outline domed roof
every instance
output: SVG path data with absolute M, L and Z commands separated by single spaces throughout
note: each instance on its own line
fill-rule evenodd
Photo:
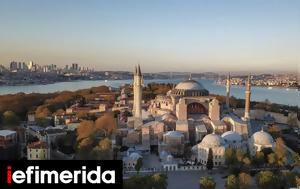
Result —
M 224 146 L 225 144 L 224 140 L 223 139 L 223 138 L 218 135 L 213 133 L 214 134 L 209 134 L 205 136 L 200 144 L 205 147 L 209 148 L 216 147 Z
M 162 118 L 163 121 L 171 122 L 175 122 L 177 119 L 178 118 L 174 115 L 170 113 L 167 113 L 163 115 Z
M 134 152 L 132 153 L 131 153 L 129 157 L 131 158 L 129 159 L 135 160 L 139 160 L 137 159 L 142 158 L 142 156 L 135 152 Z
M 165 134 L 163 135 L 176 138 L 180 138 L 185 136 L 180 132 L 176 131 L 175 131 L 169 131 Z
M 274 143 L 274 141 L 272 137 L 269 133 L 265 132 L 262 130 L 260 131 L 259 131 L 253 134 L 251 138 L 254 143 L 254 144 L 263 145 L 273 145 Z
M 221 137 L 226 141 L 234 141 L 239 142 L 243 139 L 242 138 L 239 133 L 238 133 L 234 131 L 226 131 L 228 132 L 223 133 Z
M 198 82 L 194 80 L 190 79 L 189 80 L 183 81 L 177 84 L 175 88 L 175 89 L 184 90 L 205 90 L 205 88 Z

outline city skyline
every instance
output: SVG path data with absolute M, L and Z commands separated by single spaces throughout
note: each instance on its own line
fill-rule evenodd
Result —
M 294 1 L 236 1 L 190 1 L 186 2 L 174 1 L 153 1 L 149 2 L 143 1 L 91 1 L 87 2 L 79 1 L 57 1 L 41 2 L 35 0 L 23 1 L 0 1 L 0 22 L 2 26 L 0 38 L 0 64 L 8 65 L 12 61 L 33 61 L 41 65 L 56 64 L 61 67 L 75 62 L 99 70 L 121 70 L 132 71 L 133 65 L 140 63 L 145 72 L 164 72 L 168 71 L 199 72 L 211 71 L 216 72 L 291 72 L 296 70 L 299 63 L 300 55 L 296 52 L 300 47 L 300 1 Z

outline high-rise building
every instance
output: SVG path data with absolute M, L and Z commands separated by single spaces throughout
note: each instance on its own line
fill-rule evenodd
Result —
M 78 64 L 76 63 L 72 63 L 72 65 L 71 69 L 74 70 L 78 70 Z
M 139 65 L 135 67 L 134 80 L 133 88 L 134 94 L 133 114 L 134 116 L 134 127 L 137 128 L 141 126 L 142 124 L 142 90 L 143 80 L 140 67 Z

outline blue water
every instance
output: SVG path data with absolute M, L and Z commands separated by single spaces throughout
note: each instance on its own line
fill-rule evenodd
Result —
M 33 93 L 31 92 L 40 93 L 47 93 L 67 90 L 72 91 L 98 86 L 105 85 L 107 86 L 118 87 L 124 84 L 128 84 L 132 83 L 132 80 L 112 80 L 106 82 L 102 80 L 98 81 L 83 81 L 65 82 L 61 82 L 52 84 L 42 85 L 16 86 L 0 86 L 0 94 L 13 94 L 21 92 L 28 93 Z M 281 88 L 277 88 L 269 89 L 261 87 L 252 87 L 252 91 L 251 100 L 259 101 L 263 101 L 267 99 L 274 103 L 283 104 L 287 105 L 300 106 L 300 92 L 295 89 L 288 90 Z M 225 95 L 225 86 L 216 85 L 213 80 L 198 80 L 209 92 L 214 94 Z M 231 96 L 238 98 L 244 98 L 244 87 L 240 86 L 232 86 L 231 91 Z M 163 80 L 159 80 L 145 80 L 145 85 L 151 82 L 164 83 L 177 83 L 181 81 L 181 79 Z

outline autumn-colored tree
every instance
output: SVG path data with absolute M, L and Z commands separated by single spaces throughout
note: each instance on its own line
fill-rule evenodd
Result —
M 47 117 L 51 115 L 51 113 L 46 105 L 41 105 L 43 106 L 38 106 L 38 107 L 35 112 L 36 116 L 36 118 L 43 118 Z
M 107 135 L 109 136 L 116 131 L 116 121 L 115 121 L 113 113 L 106 113 L 95 121 L 95 125 L 96 129 L 103 129 L 105 130 Z
M 284 142 L 282 138 L 278 138 L 277 140 L 276 138 L 276 144 L 274 152 L 275 152 L 277 159 L 277 164 L 278 166 L 282 166 L 286 165 L 287 161 L 287 156 Z
M 94 123 L 93 121 L 82 121 L 78 127 L 77 128 L 77 141 L 79 141 L 85 138 L 87 138 L 95 132 L 95 128 Z
M 268 160 L 268 164 L 272 166 L 276 164 L 277 160 L 276 154 L 274 153 L 272 153 L 267 156 Z
M 236 157 L 235 150 L 231 148 L 227 148 L 225 151 L 225 161 L 226 165 L 230 166 L 236 164 Z
M 243 172 L 239 174 L 238 178 L 239 184 L 239 188 L 242 189 L 247 189 L 251 188 L 252 184 L 252 177 L 248 174 Z

